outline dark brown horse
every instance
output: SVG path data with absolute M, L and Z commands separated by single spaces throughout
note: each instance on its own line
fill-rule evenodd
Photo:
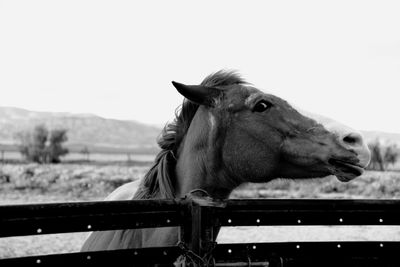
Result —
M 194 189 L 203 189 L 215 198 L 228 198 L 233 189 L 245 182 L 267 182 L 277 178 L 288 178 L 293 179 L 322 177 L 335 174 L 340 181 L 349 181 L 362 174 L 370 159 L 370 153 L 360 134 L 351 129 L 332 121 L 327 124 L 301 112 L 279 97 L 262 92 L 247 83 L 234 72 L 220 71 L 209 76 L 199 85 L 186 85 L 173 82 L 174 86 L 186 99 L 176 117 L 175 121 L 164 128 L 159 143 L 161 150 L 157 156 L 154 164 L 139 185 L 135 182 L 124 185 L 112 193 L 107 199 L 112 200 L 181 198 Z M 83 246 L 82 251 L 177 245 L 179 236 L 177 228 L 157 228 L 149 229 L 104 231 L 92 233 Z

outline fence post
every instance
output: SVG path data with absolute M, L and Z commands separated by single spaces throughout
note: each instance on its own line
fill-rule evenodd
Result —
M 215 200 L 205 195 L 200 195 L 192 193 L 186 196 L 187 201 L 187 219 L 183 225 L 181 238 L 188 250 L 190 258 L 186 257 L 186 262 L 187 266 L 199 267 L 211 265 L 213 260 L 212 255 L 212 251 L 216 245 L 215 241 L 219 230 L 218 226 L 219 222 L 212 216 L 214 209 L 220 207 L 225 207 L 226 203 L 221 201 Z

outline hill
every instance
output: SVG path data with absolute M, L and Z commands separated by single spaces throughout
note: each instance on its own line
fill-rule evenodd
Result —
M 60 128 L 68 129 L 68 139 L 66 146 L 73 151 L 78 151 L 86 145 L 91 151 L 104 152 L 117 152 L 132 151 L 146 153 L 154 153 L 157 149 L 156 139 L 160 132 L 161 128 L 137 122 L 103 118 L 92 114 L 76 114 L 66 113 L 38 112 L 12 107 L 0 107 L 0 143 L 7 149 L 14 150 L 16 141 L 15 137 L 17 133 L 28 129 L 32 129 L 35 125 L 42 124 L 46 125 L 49 129 Z
M 102 118 L 102 117 L 90 114 L 80 114 L 31 111 L 19 108 L 9 107 L 0 107 L 0 144 L 4 150 L 16 150 L 15 145 L 16 141 L 15 136 L 17 133 L 31 128 L 38 124 L 45 124 L 49 129 L 58 128 L 64 128 L 68 130 L 68 138 L 67 147 L 72 151 L 79 151 L 86 145 L 92 152 L 113 153 L 130 152 L 153 153 L 158 151 L 156 140 L 161 131 L 161 127 L 152 126 L 134 121 L 119 120 Z M 388 133 L 376 131 L 362 131 L 368 143 L 378 139 L 398 144 L 400 147 L 400 134 L 396 133 Z

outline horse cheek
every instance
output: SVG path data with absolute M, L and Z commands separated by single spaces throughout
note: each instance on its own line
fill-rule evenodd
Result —
M 274 175 L 275 170 L 274 169 L 278 162 L 278 158 L 273 150 L 260 142 L 260 140 L 255 141 L 254 138 L 250 138 L 243 134 L 239 135 L 231 138 L 236 141 L 230 142 L 229 137 L 224 147 L 223 160 L 231 175 L 235 176 L 239 180 L 246 182 L 250 181 L 253 182 L 265 182 L 271 179 Z

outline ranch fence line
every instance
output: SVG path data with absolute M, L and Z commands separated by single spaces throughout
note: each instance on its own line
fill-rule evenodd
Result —
M 175 226 L 181 228 L 181 241 L 177 246 L 88 252 L 81 252 L 0 259 L 0 266 L 96 266 L 112 264 L 119 266 L 172 266 L 178 257 L 184 260 L 186 266 L 266 266 L 272 267 L 294 266 L 400 266 L 400 242 L 361 241 L 256 243 L 228 244 L 219 244 L 215 242 L 220 227 L 230 226 L 317 225 L 400 225 L 400 200 L 337 200 L 317 199 L 313 200 L 249 199 L 218 201 L 203 196 L 189 195 L 185 198 L 170 200 L 138 200 L 15 205 L 0 206 L 0 237 L 108 230 Z

